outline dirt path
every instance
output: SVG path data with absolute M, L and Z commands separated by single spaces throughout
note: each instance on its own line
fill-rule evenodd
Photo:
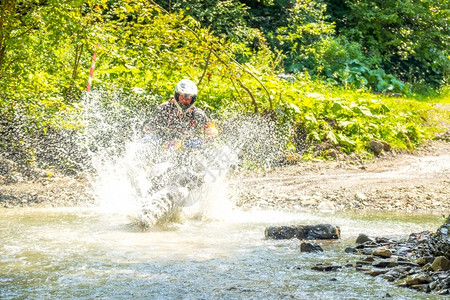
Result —
M 242 172 L 231 178 L 229 190 L 234 191 L 230 196 L 237 205 L 245 209 L 256 206 L 267 208 L 296 210 L 297 209 L 339 210 L 356 209 L 427 210 L 446 213 L 450 213 L 450 143 L 435 141 L 412 154 L 390 154 L 365 163 L 357 160 L 342 161 L 314 162 L 301 162 L 295 165 L 267 170 L 261 170 L 249 172 Z M 32 182 L 2 183 L 0 177 L 0 207 L 25 206 L 61 206 L 80 205 L 93 202 L 90 184 L 85 178 L 57 176 L 43 177 Z
M 442 142 L 434 142 L 413 154 L 403 154 L 391 155 L 368 162 L 348 161 L 316 162 L 301 163 L 291 166 L 264 171 L 248 172 L 242 174 L 232 182 L 232 190 L 238 191 L 234 196 L 234 200 L 245 209 L 255 205 L 266 208 L 302 209 L 307 208 L 323 210 L 360 209 L 419 210 L 428 210 L 450 212 L 450 143 Z

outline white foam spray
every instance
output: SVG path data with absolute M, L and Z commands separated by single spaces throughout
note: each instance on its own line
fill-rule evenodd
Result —
M 169 184 L 160 187 L 161 182 L 172 182 L 164 177 L 172 162 L 170 153 L 161 153 L 161 149 L 150 143 L 143 142 L 140 130 L 152 111 L 133 110 L 127 103 L 131 101 L 126 96 L 118 94 L 110 95 L 100 92 L 90 93 L 85 113 L 85 131 L 83 139 L 90 156 L 95 175 L 91 178 L 98 208 L 106 213 L 127 215 L 135 218 L 144 217 L 152 224 L 164 216 L 164 211 L 173 209 L 172 204 L 183 203 L 182 209 L 177 209 L 178 217 L 200 219 L 228 219 L 234 208 L 229 196 L 227 177 L 229 168 L 238 166 L 242 160 L 256 162 L 260 165 L 265 165 L 277 155 L 279 139 L 274 137 L 272 125 L 257 117 L 236 118 L 223 122 L 222 135 L 213 145 L 193 155 L 193 163 L 202 166 L 204 182 L 201 187 L 187 191 L 179 187 L 175 188 Z M 174 221 L 170 217 L 167 221 Z

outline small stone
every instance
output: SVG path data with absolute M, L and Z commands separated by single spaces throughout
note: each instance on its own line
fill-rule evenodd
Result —
M 364 258 L 363 261 L 370 262 L 374 262 L 375 260 L 376 259 L 372 256 L 368 256 Z
M 344 249 L 345 253 L 354 253 L 356 250 L 355 249 L 351 247 L 348 247 Z
M 367 235 L 362 233 L 360 234 L 359 235 L 356 240 L 356 244 L 362 244 L 369 241 L 373 241 L 373 239 L 372 239 Z
M 373 255 L 383 257 L 388 258 L 392 256 L 392 254 L 391 250 L 390 250 L 385 247 L 380 247 L 375 249 L 374 249 L 372 253 Z
M 427 272 L 431 271 L 432 269 L 431 264 L 429 263 L 425 264 L 421 269 L 422 271 Z
M 410 286 L 422 284 L 427 284 L 433 281 L 433 279 L 429 276 L 425 274 L 415 274 L 405 278 L 405 282 L 406 282 L 408 286 Z
M 387 270 L 372 270 L 368 272 L 369 275 L 373 277 L 379 276 L 379 275 L 387 273 Z
M 396 280 L 396 278 L 391 275 L 386 275 L 386 274 L 382 276 L 382 278 L 390 282 L 392 282 Z
M 440 256 L 435 258 L 431 266 L 431 268 L 435 271 L 442 270 L 447 271 L 445 270 L 450 270 L 450 260 L 443 256 Z
M 308 253 L 315 252 L 323 252 L 323 249 L 320 244 L 316 243 L 304 242 L 302 242 L 300 246 L 300 251 L 303 252 L 310 252 Z
M 318 264 L 311 268 L 312 270 L 321 271 L 336 271 L 341 268 L 343 268 L 339 265 L 335 264 Z
M 437 293 L 439 295 L 446 295 L 450 294 L 450 290 L 448 289 L 444 289 L 446 290 L 442 290 Z
M 375 262 L 371 265 L 374 267 L 381 268 L 391 268 L 397 266 L 398 264 L 397 262 L 387 261 L 381 261 L 377 262 Z
M 410 286 L 411 288 L 422 292 L 429 293 L 431 290 L 428 284 L 419 284 L 415 285 L 412 285 Z

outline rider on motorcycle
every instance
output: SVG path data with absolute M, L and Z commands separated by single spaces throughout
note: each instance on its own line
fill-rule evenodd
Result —
M 196 107 L 195 103 L 197 96 L 197 86 L 190 80 L 184 79 L 179 81 L 175 88 L 174 95 L 170 100 L 158 106 L 144 129 L 145 134 L 150 133 L 154 137 L 167 141 L 176 140 L 189 140 L 201 137 L 203 133 L 207 136 L 216 136 L 218 132 L 216 128 L 209 121 L 204 111 Z

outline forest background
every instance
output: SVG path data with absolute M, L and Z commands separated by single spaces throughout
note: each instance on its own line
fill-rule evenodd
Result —
M 189 0 L 150 1 L 135 0 L 2 0 L 0 14 L 0 141 L 1 157 L 25 164 L 74 170 L 83 164 L 68 153 L 77 147 L 75 135 L 86 130 L 83 117 L 89 95 L 86 89 L 94 51 L 97 57 L 93 79 L 93 93 L 101 93 L 100 102 L 106 111 L 120 112 L 110 118 L 122 126 L 112 129 L 106 137 L 113 139 L 130 135 L 133 125 L 130 118 L 114 120 L 119 115 L 136 116 L 143 121 L 157 104 L 169 99 L 176 83 L 182 78 L 189 78 L 199 85 L 198 106 L 206 110 L 218 124 L 228 119 L 250 114 L 264 117 L 284 140 L 281 146 L 284 160 L 317 156 L 326 157 L 341 153 L 379 154 L 370 144 L 376 140 L 390 149 L 413 149 L 425 139 L 434 138 L 442 129 L 442 123 L 450 119 L 449 111 L 436 103 L 449 104 L 450 46 L 450 5 L 448 1 L 428 0 L 360 0 L 356 1 L 316 0 L 246 0 Z

